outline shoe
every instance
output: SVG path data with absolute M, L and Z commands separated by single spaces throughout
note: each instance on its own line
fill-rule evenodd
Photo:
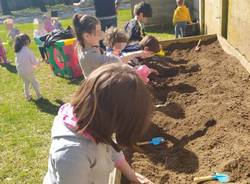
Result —
M 37 98 L 37 101 L 39 101 L 43 99 L 43 98 L 40 94 Z
M 26 96 L 26 101 L 31 101 L 32 100 L 32 96 L 31 95 L 27 97 Z

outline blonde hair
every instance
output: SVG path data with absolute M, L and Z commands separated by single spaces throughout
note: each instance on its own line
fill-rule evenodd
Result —
M 113 48 L 116 43 L 125 43 L 123 42 L 127 43 L 129 39 L 127 35 L 123 32 L 117 28 L 113 27 L 112 27 L 108 29 L 105 34 L 104 43 L 107 47 L 112 48 Z

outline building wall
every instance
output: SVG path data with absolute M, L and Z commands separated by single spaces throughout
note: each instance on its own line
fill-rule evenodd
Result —
M 173 26 L 172 23 L 173 14 L 176 7 L 176 0 L 131 0 L 131 9 L 133 14 L 133 11 L 134 5 L 142 1 L 144 1 L 151 4 L 153 11 L 153 17 L 149 19 L 149 20 L 148 24 L 155 25 L 166 25 L 169 27 Z M 186 0 L 185 2 L 187 5 L 189 7 L 192 18 L 196 18 L 199 19 L 199 0 Z
M 212 0 L 206 1 L 206 0 L 204 1 L 205 5 L 205 14 L 204 12 L 205 18 L 205 25 L 204 23 L 205 29 L 205 33 L 211 34 L 216 33 L 221 34 L 222 20 L 222 0 Z
M 250 26 L 250 19 L 249 21 L 250 13 L 250 1 L 242 0 L 205 0 L 204 3 L 205 14 L 204 23 L 205 33 L 212 34 L 216 33 L 225 37 L 231 45 L 240 51 L 250 62 L 250 38 L 249 34 Z M 225 15 L 225 10 L 227 12 Z
M 192 8 L 191 13 L 193 18 L 195 18 L 199 20 L 199 0 L 193 0 L 192 3 Z
M 242 0 L 236 0 L 238 1 L 233 0 L 229 0 L 228 7 L 229 7 L 228 16 L 228 26 L 227 37 L 228 41 L 244 55 L 246 56 L 249 61 L 250 61 L 250 38 L 249 34 L 250 28 L 250 19 L 249 21 L 250 15 L 250 1 Z

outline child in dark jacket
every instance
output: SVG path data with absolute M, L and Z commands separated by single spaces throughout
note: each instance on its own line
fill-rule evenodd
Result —
M 152 9 L 150 5 L 150 4 L 143 2 L 136 4 L 134 8 L 134 18 L 129 21 L 125 26 L 125 31 L 129 36 L 129 42 L 137 42 L 141 41 L 146 34 L 145 31 L 144 24 L 147 23 L 147 19 L 150 17 L 152 17 Z

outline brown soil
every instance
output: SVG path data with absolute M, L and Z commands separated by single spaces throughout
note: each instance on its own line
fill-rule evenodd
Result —
M 151 76 L 151 83 L 149 87 L 154 97 L 156 107 L 152 119 L 152 126 L 142 141 L 149 140 L 153 137 L 158 136 L 162 136 L 167 139 L 167 143 L 157 146 L 146 146 L 126 151 L 126 155 L 135 171 L 144 175 L 157 184 L 192 184 L 194 176 L 206 176 L 216 171 L 221 172 L 228 172 L 231 177 L 232 183 L 245 184 L 250 183 L 250 124 L 249 120 L 250 112 L 250 76 L 235 58 L 225 53 L 220 46 L 218 41 L 210 40 L 209 42 L 203 43 L 199 52 L 194 52 L 195 43 L 184 44 L 180 45 L 171 45 L 168 49 L 168 53 L 169 57 L 163 59 L 156 58 L 155 61 L 149 61 L 148 66 L 158 70 L 161 74 L 158 76 Z M 128 183 L 123 180 L 123 184 Z

